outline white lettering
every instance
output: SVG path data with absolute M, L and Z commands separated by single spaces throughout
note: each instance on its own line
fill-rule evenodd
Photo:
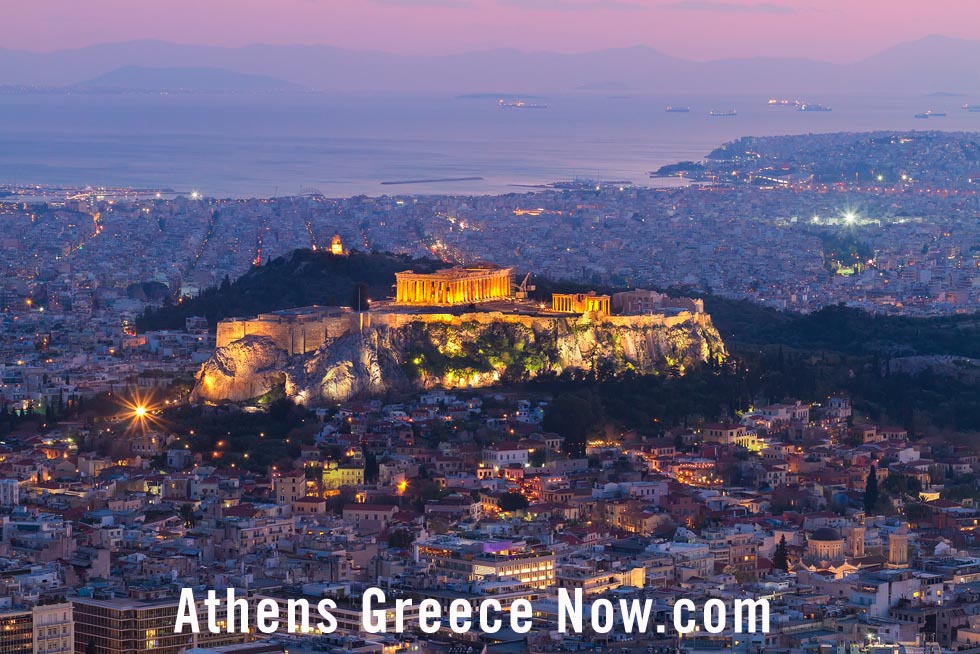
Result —
M 215 634 L 220 633 L 220 628 L 217 623 L 217 608 L 220 603 L 215 590 L 209 590 L 206 599 L 204 603 L 207 608 L 208 618 L 208 628 L 210 633 Z
M 174 633 L 178 634 L 183 633 L 183 628 L 185 624 L 190 626 L 191 632 L 196 634 L 200 633 L 196 607 L 192 588 L 182 588 L 179 601 L 178 612 L 177 619 L 175 623 Z
M 429 598 L 421 601 L 419 605 L 419 617 L 420 627 L 423 632 L 429 634 L 435 634 L 439 629 L 439 619 L 441 615 L 441 608 L 437 600 Z
M 510 616 L 511 628 L 515 633 L 522 634 L 528 633 L 531 629 L 533 625 L 530 619 L 533 614 L 533 608 L 529 600 L 525 599 L 516 599 L 511 606 Z
M 652 608 L 652 600 L 648 599 L 640 603 L 636 600 L 628 602 L 624 599 L 620 599 L 620 609 L 623 617 L 624 629 L 625 633 L 633 633 L 634 629 L 634 624 L 636 624 L 636 631 L 640 633 L 646 632 Z
M 404 619 L 405 609 L 413 604 L 412 599 L 397 599 L 395 603 L 396 607 L 395 618 L 396 616 L 396 623 L 394 631 L 397 633 L 402 633 L 405 629 Z
M 726 622 L 726 608 L 724 602 L 720 599 L 715 598 L 707 601 L 704 606 L 704 629 L 709 633 L 716 634 L 724 631 Z M 712 615 L 714 609 L 716 616 Z
M 228 633 L 234 633 L 236 621 L 236 610 L 241 610 L 241 615 L 238 630 L 239 633 L 248 633 L 249 629 L 248 622 L 248 600 L 244 597 L 236 598 L 236 593 L 234 588 L 228 588 L 226 602 L 228 607 L 227 612 Z
M 272 599 L 267 598 L 260 601 L 257 606 L 256 615 L 256 623 L 257 628 L 261 633 L 268 634 L 275 633 L 279 627 L 279 607 L 278 602 Z
M 757 616 L 756 609 L 761 606 L 762 611 L 761 620 L 761 631 L 767 634 L 770 630 L 770 613 L 769 601 L 766 599 L 755 600 L 747 599 L 736 599 L 734 603 L 735 617 L 735 628 L 737 633 L 741 633 L 745 630 L 749 633 L 756 633 Z M 748 617 L 743 620 L 743 608 L 748 608 Z M 747 630 L 742 627 L 747 624 L 748 626 Z
M 686 609 L 689 614 L 695 610 L 695 605 L 693 601 L 688 599 L 678 599 L 673 606 L 673 615 L 674 627 L 677 632 L 681 634 L 685 634 L 693 632 L 696 627 L 695 621 L 689 618 L 686 623 L 682 624 L 681 621 L 683 614 L 682 609 Z
M 338 628 L 338 623 L 336 617 L 330 612 L 338 607 L 332 599 L 322 599 L 317 606 L 317 610 L 323 621 L 317 623 L 317 627 L 321 634 L 332 634 Z
M 385 596 L 382 590 L 378 588 L 369 588 L 364 593 L 362 602 L 362 627 L 366 632 L 374 634 L 383 633 L 385 630 L 385 614 L 384 610 L 377 610 L 373 609 L 373 602 L 383 603 L 385 600 Z
M 583 611 L 582 602 L 583 590 L 580 588 L 574 588 L 574 605 L 570 600 L 568 590 L 564 588 L 558 589 L 558 632 L 567 634 L 566 619 L 571 621 L 574 632 L 579 634 L 583 632 Z
M 489 613 L 490 608 L 496 613 L 502 612 L 502 608 L 500 602 L 494 599 L 487 599 L 482 602 L 480 606 L 479 618 L 484 633 L 494 634 L 502 628 L 502 622 L 498 617 L 490 622 Z
M 287 603 L 288 621 L 288 632 L 294 634 L 300 631 L 305 634 L 310 633 L 311 629 L 310 622 L 310 605 L 308 600 L 304 599 L 289 599 Z M 296 614 L 298 608 L 301 611 L 302 617 L 301 625 L 297 625 Z
M 591 622 L 593 630 L 597 633 L 609 633 L 612 629 L 614 624 L 615 618 L 613 614 L 614 609 L 612 603 L 607 599 L 601 598 L 594 601 L 591 607 Z
M 468 600 L 462 599 L 456 599 L 451 602 L 449 611 L 450 627 L 453 632 L 460 634 L 468 633 L 472 626 L 472 621 L 468 618 L 472 618 L 472 608 Z

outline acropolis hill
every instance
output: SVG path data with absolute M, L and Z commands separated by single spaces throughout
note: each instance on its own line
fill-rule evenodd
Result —
M 195 402 L 247 401 L 281 390 L 297 402 L 314 405 L 353 397 L 434 387 L 482 387 L 501 381 L 517 381 L 568 371 L 602 374 L 676 372 L 726 355 L 723 344 L 700 300 L 673 298 L 651 291 L 630 291 L 609 296 L 593 294 L 553 294 L 550 305 L 530 300 L 527 279 L 516 285 L 510 268 L 484 266 L 423 273 L 408 271 L 396 274 L 395 298 L 372 303 L 367 311 L 358 312 L 349 308 L 311 306 L 221 321 L 217 330 L 217 352 L 202 366 L 192 398 Z

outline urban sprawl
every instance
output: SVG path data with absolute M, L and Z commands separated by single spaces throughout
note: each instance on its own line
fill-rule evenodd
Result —
M 215 325 L 193 316 L 182 330 L 139 332 L 134 325 L 145 309 L 184 302 L 298 248 L 392 252 L 465 266 L 490 261 L 518 272 L 601 287 L 701 291 L 804 313 L 841 303 L 875 313 L 924 317 L 980 310 L 980 139 L 973 135 L 918 132 L 745 139 L 716 150 L 705 161 L 661 171 L 689 179 L 687 187 L 660 189 L 599 182 L 568 182 L 540 192 L 492 196 L 218 199 L 122 189 L 49 189 L 21 186 L 0 188 L 0 588 L 0 654 L 352 652 L 476 654 L 584 651 L 630 653 L 940 654 L 980 652 L 980 509 L 975 506 L 980 450 L 858 415 L 847 396 L 781 398 L 715 422 L 716 416 L 653 436 L 605 425 L 580 443 L 547 428 L 554 398 L 543 390 L 505 387 L 430 389 L 397 398 L 359 398 L 329 406 L 303 407 L 281 399 L 190 407 L 186 383 L 215 352 Z M 227 629 L 174 634 L 181 591 L 189 587 L 199 599 L 231 588 L 248 612 L 271 602 L 286 616 L 290 600 L 331 601 L 337 628 L 329 635 L 282 622 L 275 634 Z M 418 625 L 421 601 L 434 598 L 447 616 L 451 606 L 530 601 L 530 632 L 515 632 L 505 614 L 499 631 L 459 631 L 445 621 L 432 633 L 409 628 L 370 633 L 361 617 L 363 595 L 375 586 L 385 593 L 384 613 Z M 684 598 L 700 607 L 719 599 L 728 610 L 747 599 L 770 602 L 769 631 L 676 632 L 672 606 Z M 626 630 L 618 613 L 611 631 L 595 630 L 592 612 L 621 600 L 650 601 L 651 629 Z M 560 590 L 583 591 L 584 633 L 558 629 Z M 233 618 L 225 605 L 213 619 L 225 628 Z

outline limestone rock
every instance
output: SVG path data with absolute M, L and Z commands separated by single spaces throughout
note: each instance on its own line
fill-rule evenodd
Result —
M 501 314 L 493 319 L 466 314 L 446 319 L 420 318 L 395 325 L 383 322 L 327 340 L 313 353 L 291 356 L 266 337 L 249 336 L 221 348 L 202 366 L 192 397 L 194 401 L 243 401 L 258 397 L 280 386 L 294 401 L 314 405 L 394 391 L 408 391 L 435 387 L 458 388 L 487 386 L 502 380 L 528 380 L 543 374 L 559 374 L 576 371 L 587 374 L 616 374 L 625 372 L 682 374 L 687 368 L 726 357 L 725 345 L 706 314 L 689 314 L 682 318 L 649 316 L 603 318 L 590 316 L 535 317 Z
M 211 358 L 203 364 L 197 383 L 191 395 L 191 401 L 243 401 L 259 397 L 286 381 L 285 369 L 289 366 L 288 356 L 269 338 L 258 336 L 248 336 L 223 348 L 219 348 Z

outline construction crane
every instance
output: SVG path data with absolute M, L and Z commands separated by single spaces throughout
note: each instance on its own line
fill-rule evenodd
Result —
M 520 301 L 527 300 L 529 291 L 534 291 L 536 287 L 533 285 L 529 285 L 530 277 L 530 273 L 528 273 L 517 287 L 515 294 L 515 298 Z

